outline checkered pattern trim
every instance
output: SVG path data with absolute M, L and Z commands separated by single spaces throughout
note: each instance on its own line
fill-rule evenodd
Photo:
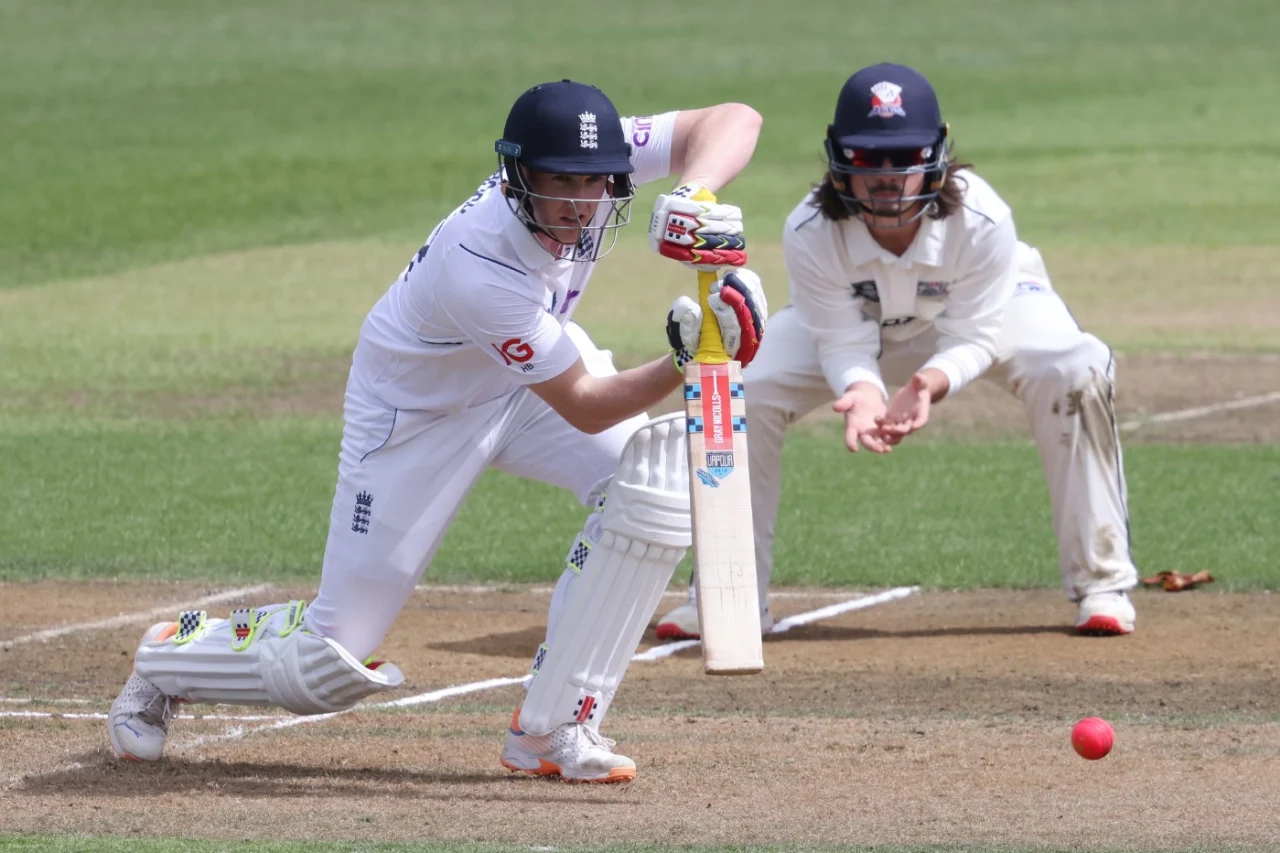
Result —
M 541 643 L 535 655 L 530 671 L 531 676 L 536 676 L 545 660 L 546 655 L 548 651 L 548 647 L 546 643 Z
M 202 630 L 207 620 L 207 611 L 184 611 L 180 613 L 178 621 L 179 625 L 178 631 L 173 640 L 174 644 L 182 644 L 190 641 Z
M 590 553 L 591 548 L 591 544 L 579 533 L 575 538 L 573 545 L 566 559 L 566 566 L 576 573 L 580 573 Z
M 743 383 L 730 383 L 730 398 L 744 398 L 745 396 Z

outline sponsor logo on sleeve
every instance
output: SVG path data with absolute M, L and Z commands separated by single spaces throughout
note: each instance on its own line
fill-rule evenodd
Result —
M 632 144 L 638 148 L 642 148 L 646 146 L 650 140 L 652 131 L 653 121 L 652 117 L 645 117 L 635 119 L 632 137 Z
M 921 297 L 944 297 L 949 293 L 950 283 L 945 281 L 923 281 L 918 281 L 917 290 L 917 295 Z
M 508 366 L 516 363 L 522 364 L 529 361 L 535 355 L 532 346 L 518 338 L 513 338 L 504 342 L 500 347 L 496 344 L 490 344 L 502 357 Z

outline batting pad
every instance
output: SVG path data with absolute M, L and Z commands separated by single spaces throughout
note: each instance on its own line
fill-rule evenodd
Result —
M 169 639 L 141 644 L 135 659 L 135 671 L 169 696 L 196 703 L 278 706 L 296 714 L 307 715 L 346 710 L 370 694 L 401 686 L 404 675 L 393 664 L 385 663 L 375 670 L 364 666 L 335 641 L 309 633 L 301 627 L 305 603 L 299 601 L 234 612 L 230 620 L 207 620 L 203 612 L 182 613 L 177 634 Z
M 685 422 L 682 414 L 660 417 L 639 428 L 624 447 L 618 469 L 609 485 L 599 535 L 557 615 L 553 642 L 540 662 L 519 715 L 519 728 L 533 735 L 546 735 L 564 723 L 591 723 L 603 717 L 677 564 L 682 560 L 692 540 Z

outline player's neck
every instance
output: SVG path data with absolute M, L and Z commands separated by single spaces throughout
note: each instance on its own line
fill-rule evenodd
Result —
M 553 258 L 560 259 L 567 256 L 572 248 L 561 243 L 544 232 L 539 230 L 533 232 L 534 237 L 545 250 L 551 254 Z
M 918 233 L 922 225 L 922 220 L 918 218 L 906 226 L 889 228 L 879 228 L 868 225 L 868 231 L 873 239 L 880 247 L 893 254 L 899 256 L 903 255 L 908 249 Z

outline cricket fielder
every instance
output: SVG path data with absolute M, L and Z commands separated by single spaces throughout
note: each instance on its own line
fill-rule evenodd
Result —
M 568 80 L 535 86 L 515 101 L 496 147 L 499 168 L 435 230 L 365 319 L 348 376 L 337 484 L 318 595 L 310 604 L 297 601 L 235 611 L 227 621 L 191 611 L 145 632 L 132 674 L 109 714 L 108 733 L 115 752 L 128 759 L 159 759 L 177 701 L 280 706 L 298 715 L 339 711 L 404 681 L 397 667 L 370 659 L 425 572 L 446 529 L 470 489 L 488 467 L 564 487 L 594 510 L 573 545 L 550 606 L 546 641 L 535 654 L 532 680 L 507 736 L 500 760 L 512 770 L 576 781 L 618 782 L 634 778 L 637 767 L 598 731 L 658 600 L 691 541 L 684 421 L 673 416 L 650 421 L 643 412 L 682 384 L 682 364 L 698 346 L 701 308 L 683 296 L 667 316 L 667 337 L 676 352 L 622 373 L 572 320 L 597 260 L 610 250 L 630 211 L 635 185 L 679 174 L 678 188 L 658 197 L 650 224 L 650 243 L 659 253 L 700 269 L 721 268 L 710 304 L 729 351 L 746 364 L 756 352 L 767 309 L 759 279 L 746 269 L 740 209 L 715 202 L 713 193 L 737 176 L 754 151 L 761 121 L 757 112 L 739 103 L 624 120 L 600 89 Z
M 1023 403 L 1049 486 L 1062 578 L 1068 597 L 1079 605 L 1074 628 L 1085 635 L 1119 635 L 1134 631 L 1135 612 L 1126 592 L 1138 582 L 1129 547 L 1126 489 L 1114 409 L 1114 359 L 1107 345 L 1080 328 L 1051 285 L 1039 252 L 1018 239 L 1009 206 L 966 164 L 952 162 L 947 131 L 931 84 L 918 71 L 884 63 L 857 71 L 843 86 L 826 139 L 828 170 L 821 183 L 790 214 L 781 237 L 793 304 L 771 319 L 769 338 L 744 376 L 751 441 L 751 482 L 762 627 L 774 624 L 766 604 L 780 487 L 780 452 L 787 427 L 804 414 L 834 398 L 834 411 L 844 414 L 846 449 L 887 453 L 904 437 L 928 424 L 930 407 L 980 377 L 1000 385 Z M 692 599 L 659 620 L 659 637 L 695 638 L 700 630 Z M 902 386 L 889 400 L 885 383 Z

